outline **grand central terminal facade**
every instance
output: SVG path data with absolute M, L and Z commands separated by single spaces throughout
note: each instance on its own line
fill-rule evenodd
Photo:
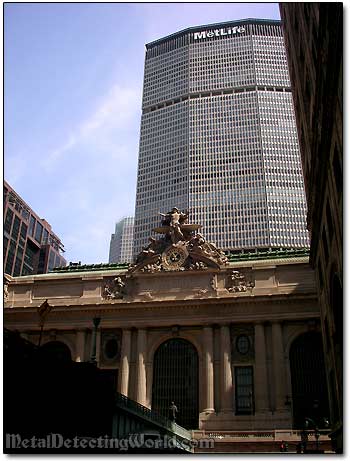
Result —
M 96 360 L 97 365 L 113 381 L 116 391 L 166 416 L 173 401 L 178 408 L 177 423 L 188 429 L 209 432 L 221 431 L 301 428 L 305 417 L 319 419 L 328 416 L 328 401 L 317 298 L 313 271 L 309 268 L 307 251 L 298 250 L 269 251 L 227 256 L 197 233 L 197 225 L 172 226 L 173 213 L 177 213 L 176 209 L 166 215 L 158 232 L 164 235 L 159 240 L 150 238 L 150 243 L 140 254 L 134 265 L 71 265 L 46 274 L 6 278 L 4 327 L 19 332 L 22 338 L 80 362 L 89 361 L 92 355 Z M 41 314 L 44 306 L 48 307 L 44 323 Z

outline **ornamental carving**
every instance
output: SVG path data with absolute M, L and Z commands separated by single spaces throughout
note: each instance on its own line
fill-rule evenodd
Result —
M 254 282 L 251 277 L 237 270 L 232 270 L 228 277 L 228 281 L 227 290 L 232 293 L 235 293 L 251 291 L 254 287 Z
M 130 266 L 128 272 L 148 272 L 152 273 L 162 271 L 206 270 L 210 267 L 217 268 L 228 263 L 224 253 L 220 250 L 212 243 L 206 242 L 205 238 L 197 231 L 203 226 L 196 224 L 187 224 L 188 212 L 184 213 L 175 207 L 166 214 L 161 213 L 161 226 L 152 230 L 162 236 L 158 239 L 149 237 L 149 244 L 143 248 L 137 257 L 135 264 Z
M 5 279 L 4 286 L 4 295 L 3 293 L 4 298 L 4 302 L 8 301 L 9 296 L 8 287 L 8 283 Z
M 9 281 L 8 276 L 5 274 L 3 278 L 3 296 L 4 302 L 8 301 L 9 297 L 9 290 L 8 292 Z
M 105 299 L 121 299 L 126 295 L 125 278 L 124 276 L 123 278 L 119 276 L 108 282 L 104 285 L 102 296 Z

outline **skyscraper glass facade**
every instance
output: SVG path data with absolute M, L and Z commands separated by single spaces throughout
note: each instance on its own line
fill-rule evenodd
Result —
M 237 249 L 269 247 L 307 247 L 308 243 L 304 186 L 288 69 L 280 21 L 245 20 L 190 28 L 146 45 L 146 51 L 135 219 L 134 242 L 134 254 L 138 253 L 159 221 L 159 212 L 165 212 L 174 206 L 190 212 L 190 221 L 203 224 L 202 232 L 208 240 L 225 249 Z
M 115 229 L 115 233 L 111 235 L 110 249 L 109 254 L 109 263 L 123 263 L 132 262 L 133 248 L 134 217 L 127 217 L 116 223 Z

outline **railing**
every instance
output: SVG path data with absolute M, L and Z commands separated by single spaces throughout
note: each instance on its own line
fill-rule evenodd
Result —
M 160 414 L 155 411 L 150 409 L 120 393 L 116 393 L 116 404 L 122 407 L 130 410 L 140 416 L 149 420 L 154 423 L 161 426 L 165 429 L 184 439 L 191 440 L 191 432 Z
M 171 421 L 154 411 L 131 399 L 120 393 L 116 393 L 116 403 L 121 406 L 129 409 L 141 416 L 145 417 L 157 423 L 170 428 Z
M 272 440 L 276 441 L 287 440 L 300 440 L 301 433 L 304 432 L 301 430 L 281 430 L 259 431 L 219 431 L 215 432 L 203 431 L 194 431 L 194 437 L 197 438 L 205 438 L 205 437 L 217 439 L 237 438 L 242 439 L 248 439 L 255 438 Z M 329 435 L 329 430 L 325 429 L 323 430 L 319 430 L 320 434 L 320 440 L 329 440 L 328 433 Z M 310 439 L 314 437 L 314 430 L 308 430 L 307 432 Z

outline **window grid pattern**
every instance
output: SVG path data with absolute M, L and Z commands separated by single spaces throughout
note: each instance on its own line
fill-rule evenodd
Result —
M 285 92 L 258 92 L 258 100 L 262 147 L 264 162 L 264 169 L 266 185 L 267 210 L 269 222 L 269 232 L 272 246 L 308 247 L 309 241 L 306 219 L 306 201 L 298 140 L 291 93 Z
M 280 87 L 290 87 L 291 85 L 289 76 L 287 59 L 284 44 L 283 37 L 252 36 L 252 44 L 254 56 L 254 61 L 256 76 L 256 84 Z M 272 68 L 274 72 L 270 72 Z
M 254 399 L 253 376 L 253 367 L 249 366 L 244 367 L 234 367 L 235 377 L 236 401 L 236 414 L 254 414 Z
M 143 115 L 141 123 L 141 129 L 138 174 L 135 215 L 134 254 L 138 254 L 144 245 L 146 245 L 153 228 L 159 225 L 159 212 L 167 212 L 171 207 L 176 206 L 182 209 L 188 209 L 188 100 L 179 104 L 174 105 L 152 112 Z
M 189 88 L 190 92 L 212 91 L 214 90 L 248 86 L 255 84 L 254 61 L 251 46 L 251 39 L 248 35 L 224 40 L 213 40 L 198 42 L 190 45 L 190 50 L 189 71 L 190 79 Z
M 151 46 L 146 53 L 143 110 L 141 126 L 135 217 L 134 256 L 146 245 L 154 227 L 159 226 L 159 212 L 167 211 L 174 206 L 190 211 L 190 221 L 202 224 L 205 237 L 222 248 L 295 247 L 307 247 L 309 242 L 306 227 L 306 205 L 298 142 L 288 70 L 281 28 L 275 24 L 245 24 L 246 31 L 241 35 L 207 38 L 194 42 L 191 31 L 176 38 Z
M 111 237 L 109 257 L 109 263 L 131 263 L 133 258 L 133 248 L 134 226 L 134 217 L 126 217 L 117 223 L 115 227 L 115 233 Z
M 206 238 L 223 248 L 234 247 L 246 248 L 270 246 L 266 200 L 266 188 L 263 167 L 256 91 L 237 94 L 217 96 L 216 98 L 202 98 L 191 102 L 190 117 L 191 122 L 190 131 L 190 202 L 191 220 L 203 224 L 202 232 Z
M 150 58 L 145 61 L 144 85 L 143 94 L 143 108 L 151 106 L 161 102 L 175 98 L 188 93 L 188 47 L 186 46 L 181 48 L 173 50 L 155 57 Z

